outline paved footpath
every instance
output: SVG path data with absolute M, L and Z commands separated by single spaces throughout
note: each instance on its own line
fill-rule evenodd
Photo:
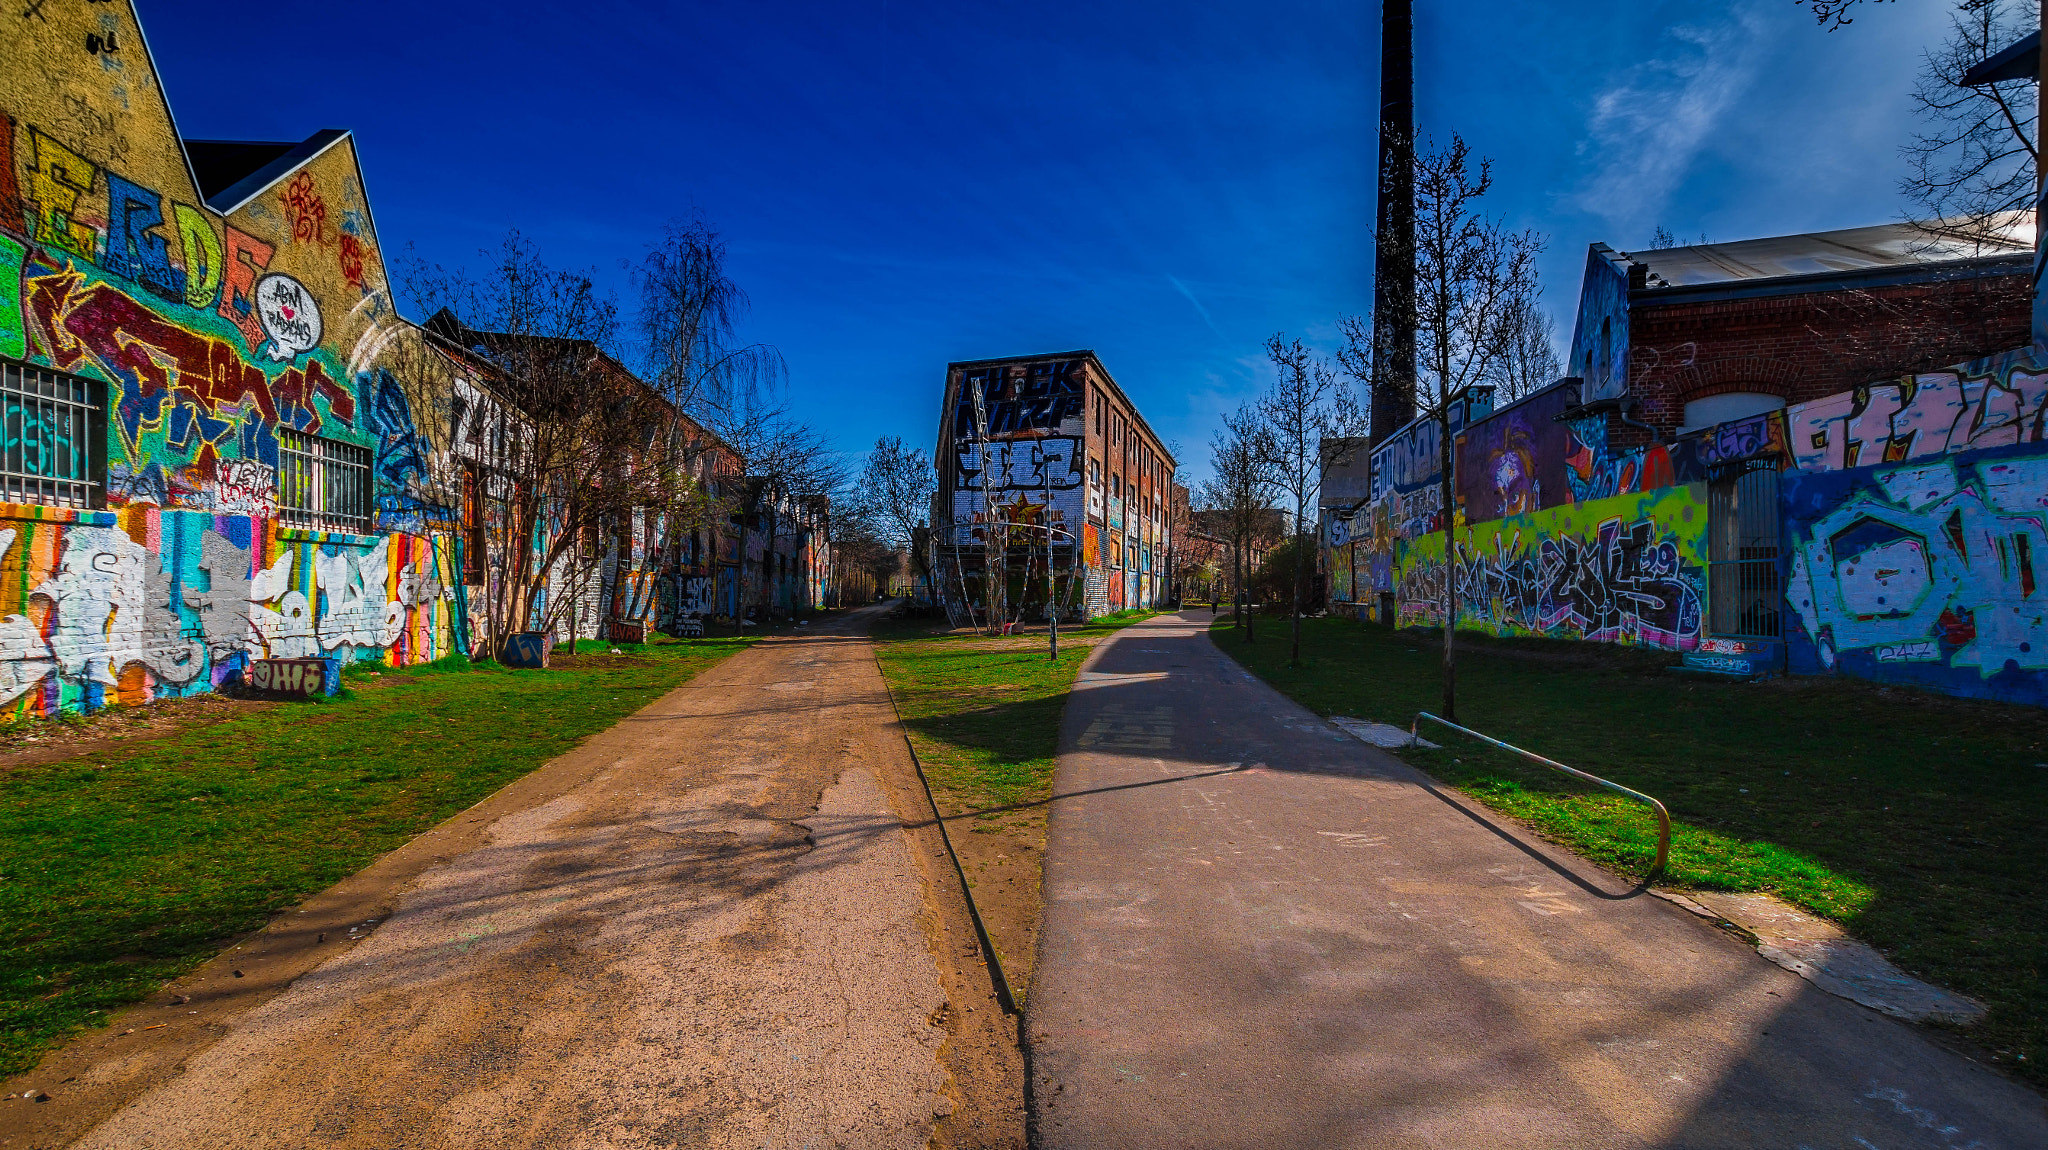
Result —
M 37 1069 L 53 1103 L 5 1102 L 0 1144 L 123 1150 L 247 1147 L 897 1147 L 1018 1145 L 1022 1071 L 973 954 L 951 940 L 972 937 L 934 832 L 904 829 L 923 802 L 875 667 L 862 615 L 738 654 L 371 868 L 411 867 L 367 932 L 294 928 L 290 917 Z M 292 946 L 308 955 L 263 994 L 247 991 Z
M 1065 714 L 1045 873 L 1046 906 L 1026 1024 L 1033 1062 L 1032 1123 L 1043 1148 L 1267 1147 L 1773 1147 L 1785 1150 L 2037 1150 L 2048 1145 L 2042 1097 L 1934 1043 L 1913 1028 L 1821 992 L 1710 925 L 1445 792 L 1386 754 L 1344 735 L 1243 672 L 1206 637 L 1206 610 L 1137 625 L 1097 649 Z

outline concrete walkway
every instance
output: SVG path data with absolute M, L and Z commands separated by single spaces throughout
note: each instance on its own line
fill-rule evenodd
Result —
M 1777 1147 L 1783 1150 L 2030 1150 L 2048 1145 L 2042 1097 L 1932 1042 L 1923 1032 L 1819 991 L 1703 921 L 1532 837 L 1322 721 L 1249 676 L 1208 640 L 1206 610 L 1131 627 L 1096 651 L 1067 710 L 1049 832 L 1043 928 L 1028 1009 L 1035 1135 L 1046 1149 L 1129 1147 Z
M 866 639 L 864 614 L 812 633 L 771 640 L 730 659 L 373 867 L 410 869 L 360 930 L 314 939 L 282 922 L 37 1070 L 56 1103 L 8 1102 L 0 1144 L 124 1150 L 242 1147 L 922 1147 L 1018 1145 L 1022 1070 L 971 948 L 966 917 L 934 833 L 903 826 L 928 817 Z M 240 974 L 263 974 L 251 956 L 290 945 L 319 952 L 268 994 L 250 995 Z M 147 1019 L 167 1029 L 122 1035 Z

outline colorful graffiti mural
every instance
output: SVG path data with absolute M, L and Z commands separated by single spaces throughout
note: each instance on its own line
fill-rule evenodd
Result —
M 20 714 L 127 704 L 210 689 L 243 672 L 252 658 L 377 658 L 406 663 L 430 660 L 455 651 L 454 558 L 438 539 L 386 536 L 369 546 L 325 541 L 313 532 L 279 532 L 272 521 L 134 506 L 116 513 L 0 506 L 0 687 L 0 701 Z
M 1458 580 L 1459 624 L 1499 634 L 1571 638 L 1689 650 L 1700 642 L 1705 593 L 1704 490 L 1696 485 L 1685 485 L 1505 518 L 1458 530 L 1454 571 Z M 1441 624 L 1446 576 L 1442 533 L 1413 540 L 1397 569 L 1399 619 L 1405 624 Z
M 1557 417 L 1578 402 L 1578 386 L 1566 380 L 1499 411 L 1468 429 L 1457 438 L 1457 469 L 1460 512 L 1469 522 L 1482 522 L 1507 515 L 1531 513 L 1573 499 L 1566 477 L 1569 433 Z
M 1957 367 L 1868 385 L 1834 396 L 1793 406 L 1785 412 L 1794 464 L 1805 471 L 1844 469 L 1929 458 L 1952 453 L 2041 441 L 2048 414 L 2048 367 L 2029 348 Z
M 1787 474 L 1782 488 L 1790 555 L 1786 598 L 1800 626 L 1789 638 L 1788 662 L 1794 671 L 1839 672 L 1929 686 L 1952 693 L 2038 703 L 2048 696 L 2048 458 L 2016 446 L 1921 463 Z

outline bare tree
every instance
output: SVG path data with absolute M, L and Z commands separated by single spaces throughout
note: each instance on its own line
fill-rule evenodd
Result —
M 1847 13 L 1863 0 L 1792 0 L 1795 5 L 1810 7 L 1820 24 L 1831 32 L 1854 22 Z M 1890 0 L 1870 0 L 1874 3 L 1890 2 Z
M 1496 404 L 1503 405 L 1523 398 L 1555 382 L 1563 374 L 1561 361 L 1556 349 L 1555 328 L 1551 317 L 1541 305 L 1541 292 L 1532 268 L 1526 288 L 1512 295 L 1508 300 L 1495 336 L 1499 346 L 1498 353 L 1485 375 L 1485 382 L 1494 387 Z
M 2038 161 L 2036 81 L 2022 78 L 1967 87 L 1961 81 L 1968 70 L 2037 27 L 2041 10 L 2036 5 L 2005 0 L 1967 0 L 1951 13 L 1951 30 L 1942 44 L 1924 53 L 1912 97 L 1925 130 L 1915 133 L 1901 149 L 1910 169 L 1899 185 L 1935 238 L 1961 242 L 1978 250 L 2016 248 L 2011 229 L 2034 204 Z
M 1454 411 L 1498 371 L 1517 302 L 1535 295 L 1535 258 L 1542 244 L 1532 231 L 1513 232 L 1477 211 L 1477 203 L 1491 187 L 1490 161 L 1479 159 L 1475 167 L 1466 142 L 1454 134 L 1448 147 L 1419 153 L 1416 163 L 1417 229 L 1417 304 L 1421 377 L 1417 391 L 1427 399 L 1424 414 L 1437 421 L 1446 572 L 1444 611 L 1444 718 L 1455 720 L 1455 635 L 1458 607 L 1456 580 Z
M 1356 399 L 1329 364 L 1296 340 L 1289 342 L 1277 334 L 1268 340 L 1265 349 L 1277 372 L 1276 382 L 1258 401 L 1258 414 L 1265 431 L 1259 442 L 1265 453 L 1269 484 L 1290 501 L 1296 552 L 1292 579 L 1290 665 L 1300 664 L 1301 623 L 1307 590 L 1307 539 L 1317 519 L 1318 496 L 1326 466 L 1344 466 L 1345 458 L 1326 459 L 1324 444 L 1361 438 L 1367 427 Z
M 632 277 L 640 294 L 637 322 L 643 376 L 690 413 L 730 406 L 776 390 L 787 372 L 779 351 L 767 344 L 741 341 L 736 327 L 750 305 L 746 294 L 725 272 L 726 245 L 704 220 L 668 224 L 662 239 L 651 247 Z
M 550 268 L 532 243 L 515 232 L 508 236 L 480 277 L 414 260 L 402 276 L 416 308 L 432 314 L 424 329 L 480 369 L 454 418 L 456 438 L 483 514 L 496 521 L 502 543 L 489 562 L 496 577 L 486 591 L 487 654 L 495 656 L 512 633 L 555 630 L 576 595 L 548 595 L 550 586 L 578 587 L 586 576 L 579 544 L 585 535 L 612 534 L 636 512 L 663 520 L 691 498 L 688 433 L 670 396 L 634 377 L 610 352 L 617 335 L 617 304 L 597 290 L 589 274 Z
M 1270 451 L 1264 442 L 1267 432 L 1255 408 L 1245 405 L 1226 418 L 1211 440 L 1213 477 L 1201 488 L 1203 501 L 1220 513 L 1231 549 L 1234 620 L 1247 643 L 1252 642 L 1252 623 L 1243 598 L 1250 545 L 1269 515 Z
M 914 572 L 923 579 L 929 592 L 937 597 L 938 587 L 927 556 L 915 546 L 916 531 L 931 513 L 938 480 L 932 461 L 921 449 L 907 447 L 900 436 L 880 436 L 863 463 L 856 489 L 849 493 L 857 507 L 873 522 L 879 535 L 892 546 L 910 551 Z

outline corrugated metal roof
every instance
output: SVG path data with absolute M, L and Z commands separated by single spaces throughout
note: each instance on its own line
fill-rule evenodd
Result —
M 1626 259 L 1649 267 L 1649 286 L 1682 286 L 1916 265 L 2032 251 L 2034 235 L 2032 212 L 2013 212 L 2001 223 L 1999 239 L 1987 242 L 1949 237 L 1932 228 L 1939 226 L 1902 222 L 1876 226 L 1730 242 L 1627 252 Z

